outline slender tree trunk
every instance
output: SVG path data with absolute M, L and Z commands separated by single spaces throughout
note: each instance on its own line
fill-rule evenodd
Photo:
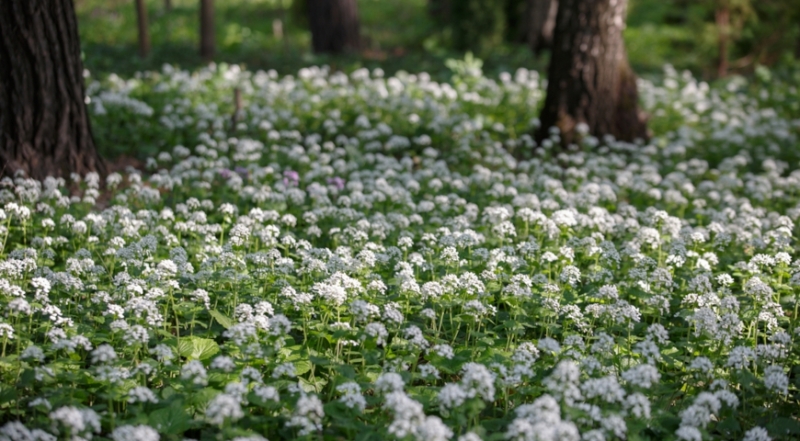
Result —
M 800 60 L 800 37 L 798 37 L 795 44 L 795 58 Z
M 204 60 L 209 61 L 214 57 L 215 51 L 214 9 L 213 0 L 200 0 L 200 55 Z
M 286 26 L 287 20 L 286 8 L 284 7 L 283 0 L 278 0 L 279 17 L 278 21 L 280 26 L 276 26 L 276 22 L 273 20 L 273 33 L 275 37 L 280 39 L 283 43 L 284 49 L 288 49 L 289 43 L 288 35 L 285 31 L 284 27 Z
M 172 9 L 172 4 L 171 0 L 164 0 L 164 8 L 166 12 L 170 12 Z
M 535 53 L 539 53 L 551 47 L 558 8 L 558 0 L 528 0 L 526 10 L 526 25 L 522 27 L 523 34 L 523 40 L 531 49 Z
M 151 45 L 148 24 L 148 19 L 146 6 L 144 0 L 136 0 L 137 25 L 138 27 L 138 44 L 140 57 L 144 58 L 149 55 Z
M 727 76 L 728 68 L 728 47 L 730 35 L 730 10 L 726 2 L 724 2 L 719 5 L 715 12 L 715 18 L 718 34 L 718 55 L 717 76 L 720 78 Z
M 0 5 L 0 160 L 3 172 L 9 174 L 21 170 L 31 177 L 41 179 L 50 176 L 65 176 L 71 173 L 85 174 L 90 171 L 104 172 L 105 168 L 95 149 L 85 102 L 85 92 L 77 21 L 72 0 L 1 0 Z
M 309 25 L 312 33 L 312 46 L 315 53 L 339 53 L 360 49 L 360 29 L 357 4 L 356 0 L 308 0 Z
M 563 143 L 574 142 L 578 124 L 585 124 L 594 136 L 612 135 L 617 139 L 631 141 L 637 138 L 647 139 L 646 119 L 638 107 L 638 94 L 635 75 L 629 66 L 622 36 L 625 20 L 627 0 L 560 0 L 548 77 L 547 95 L 540 117 L 541 127 L 536 136 L 540 141 L 548 136 L 548 129 L 554 126 L 560 129 Z

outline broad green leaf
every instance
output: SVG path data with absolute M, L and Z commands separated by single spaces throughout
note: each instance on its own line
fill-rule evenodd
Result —
M 800 424 L 797 420 L 784 417 L 778 417 L 773 420 L 765 427 L 776 436 L 786 437 L 786 439 L 793 438 L 800 434 Z
M 325 379 L 317 377 L 310 381 L 303 378 L 299 378 L 299 382 L 304 391 L 308 393 L 320 393 L 327 382 Z
M 218 345 L 214 340 L 195 337 L 183 337 L 178 344 L 178 353 L 182 356 L 191 359 L 204 360 L 210 358 L 218 353 L 220 349 Z
M 222 313 L 215 309 L 212 309 L 208 311 L 212 317 L 222 326 L 226 329 L 228 329 L 234 325 L 233 321 Z
M 150 413 L 148 417 L 149 425 L 156 429 L 160 433 L 170 435 L 178 435 L 182 434 L 191 427 L 191 417 L 185 411 L 181 402 L 174 402 L 168 407 L 156 410 Z
M 295 372 L 297 376 L 302 375 L 310 371 L 312 366 L 311 362 L 307 360 L 299 360 L 293 362 L 295 368 Z

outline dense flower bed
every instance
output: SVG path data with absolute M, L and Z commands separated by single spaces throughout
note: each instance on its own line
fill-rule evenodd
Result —
M 560 151 L 557 131 L 536 150 L 530 136 L 543 87 L 536 73 L 522 70 L 495 80 L 457 65 L 453 84 L 438 84 L 421 74 L 383 78 L 381 72 L 330 73 L 324 69 L 306 69 L 295 78 L 214 66 L 194 74 L 168 69 L 129 80 L 115 78 L 90 86 L 90 103 L 98 136 L 125 142 L 160 143 L 164 150 L 147 163 L 152 172 L 34 181 L 19 177 L 1 182 L 0 341 L 0 440 L 314 439 L 529 440 L 795 439 L 800 433 L 797 417 L 800 354 L 797 292 L 800 276 L 794 233 L 800 211 L 797 88 L 774 80 L 760 91 L 738 78 L 717 89 L 669 70 L 663 85 L 640 83 L 656 137 L 648 143 L 630 144 L 584 137 L 580 146 Z M 233 117 L 233 88 L 241 90 L 243 108 Z

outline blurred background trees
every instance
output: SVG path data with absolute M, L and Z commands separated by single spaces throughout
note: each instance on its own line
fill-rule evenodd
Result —
M 189 67 L 201 65 L 204 60 L 245 64 L 252 68 L 274 68 L 288 74 L 305 65 L 331 62 L 340 69 L 381 66 L 388 72 L 399 70 L 426 70 L 435 75 L 447 58 L 462 57 L 467 50 L 484 59 L 487 72 L 524 66 L 542 70 L 546 69 L 559 0 L 230 0 L 214 2 L 210 0 L 74 0 L 87 66 L 93 71 L 127 73 L 160 67 L 164 62 Z M 708 79 L 735 73 L 751 73 L 757 65 L 772 65 L 800 54 L 800 2 L 793 0 L 629 0 L 625 38 L 630 64 L 641 75 L 658 74 L 666 62 Z M 148 31 L 152 49 L 145 60 L 127 56 L 139 42 L 138 29 Z M 137 17 L 145 19 L 138 26 Z

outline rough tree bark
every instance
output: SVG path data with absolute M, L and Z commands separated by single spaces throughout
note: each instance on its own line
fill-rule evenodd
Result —
M 554 126 L 560 128 L 562 141 L 567 144 L 574 141 L 578 124 L 582 123 L 587 125 L 591 134 L 595 136 L 613 135 L 616 139 L 630 141 L 639 138 L 644 139 L 648 138 L 645 114 L 638 108 L 638 94 L 635 75 L 629 66 L 622 36 L 625 20 L 627 0 L 560 0 L 555 29 L 551 60 L 548 72 L 547 96 L 540 116 L 541 126 L 536 138 L 540 141 L 547 137 L 549 128 Z
M 523 41 L 530 47 L 533 52 L 538 54 L 552 46 L 552 42 L 558 8 L 558 0 L 528 0 L 525 15 L 526 25 L 522 28 L 523 34 Z
M 151 45 L 149 32 L 147 11 L 145 3 L 145 0 L 136 0 L 137 27 L 138 29 L 138 45 L 140 57 L 144 58 L 149 55 Z
M 31 177 L 41 179 L 50 176 L 66 176 L 70 173 L 85 174 L 90 171 L 105 172 L 105 167 L 95 148 L 85 102 L 85 92 L 77 21 L 72 0 L 2 0 L 0 4 L 0 159 L 3 173 L 8 174 L 21 170 Z
M 214 18 L 214 9 L 213 0 L 200 0 L 200 55 L 204 60 L 208 61 L 212 59 L 215 53 L 215 41 Z
M 356 0 L 307 0 L 309 25 L 312 35 L 312 46 L 315 53 L 340 53 L 352 50 L 357 50 L 360 46 L 360 30 L 358 9 Z

